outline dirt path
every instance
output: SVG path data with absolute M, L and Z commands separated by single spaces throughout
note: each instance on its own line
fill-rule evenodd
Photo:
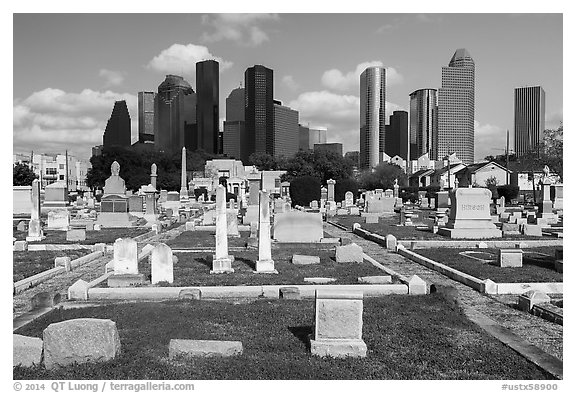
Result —
M 562 360 L 563 340 L 563 326 L 549 322 L 543 319 L 515 309 L 506 304 L 505 299 L 498 296 L 486 295 L 480 293 L 465 285 L 455 281 L 439 273 L 387 250 L 374 242 L 364 239 L 350 232 L 344 231 L 329 224 L 325 224 L 324 230 L 333 236 L 347 238 L 359 245 L 363 248 L 364 252 L 382 264 L 408 277 L 416 274 L 430 284 L 445 287 L 451 287 L 457 290 L 456 298 L 465 311 L 472 310 L 482 314 L 508 329 L 529 343 Z

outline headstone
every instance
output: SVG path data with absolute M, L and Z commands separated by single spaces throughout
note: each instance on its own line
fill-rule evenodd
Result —
M 215 210 L 206 210 L 203 216 L 203 225 L 214 225 L 216 218 L 216 214 Z
M 354 200 L 353 194 L 351 191 L 347 191 L 345 194 L 345 207 L 350 207 L 354 205 L 354 203 L 353 198 Z
M 316 256 L 301 255 L 295 254 L 294 254 L 292 258 L 292 263 L 295 265 L 305 265 L 316 264 L 320 264 L 320 257 Z
M 152 186 L 152 187 L 156 189 L 157 170 L 157 166 L 154 162 L 151 166 L 150 183 Z
M 227 209 L 226 211 L 227 225 L 227 236 L 232 237 L 240 237 L 238 226 L 238 220 L 237 216 L 238 214 L 238 210 L 234 209 Z
M 330 180 L 327 180 L 327 200 L 330 201 L 335 201 L 334 197 L 334 193 L 336 181 L 332 179 L 328 179 Z
M 519 235 L 520 233 L 520 227 L 518 224 L 508 223 L 503 223 L 502 226 L 502 234 L 505 235 Z
M 450 206 L 449 203 L 449 192 L 447 191 L 439 191 L 436 195 L 436 209 L 446 209 Z
M 523 294 L 518 297 L 518 308 L 523 311 L 530 312 L 534 305 L 541 304 L 550 303 L 550 298 L 547 294 L 537 290 L 532 290 Z
M 161 190 L 160 192 L 160 196 L 158 201 L 159 203 L 163 203 L 167 201 L 168 199 L 168 191 L 166 190 Z
M 261 180 L 259 179 L 250 179 L 249 182 L 249 197 L 248 204 L 249 206 L 258 205 L 258 203 L 259 193 L 261 185 Z
M 144 211 L 143 204 L 143 198 L 137 195 L 133 195 L 128 198 L 128 211 L 131 212 L 142 212 Z
M 17 225 L 16 231 L 17 230 L 19 232 L 23 232 L 27 231 L 27 225 L 26 221 L 20 221 Z
M 277 273 L 274 267 L 274 262 L 272 258 L 271 251 L 270 220 L 269 193 L 265 190 L 261 190 L 259 197 L 259 225 L 258 248 L 258 259 L 256 262 L 256 273 Z
M 553 208 L 556 209 L 563 209 L 563 184 L 556 184 L 552 187 L 554 187 L 554 197 Z
M 67 209 L 63 208 L 64 209 L 53 209 L 48 212 L 48 224 L 47 228 L 51 230 L 56 230 L 67 231 L 69 228 L 69 213 Z
M 392 282 L 392 277 L 389 275 L 383 275 L 381 276 L 370 276 L 358 277 L 358 282 L 364 284 L 391 284 Z
M 28 247 L 28 245 L 27 241 L 15 241 L 13 247 L 13 251 L 19 252 L 23 251 L 27 251 Z
M 80 279 L 73 284 L 73 285 L 68 288 L 68 300 L 81 300 L 85 301 L 88 300 L 88 295 L 89 283 L 81 279 Z
M 95 232 L 96 231 L 100 231 L 101 229 L 101 224 L 99 224 L 95 223 L 93 228 Z
M 173 266 L 172 251 L 170 247 L 163 243 L 159 243 L 151 252 L 151 284 L 155 284 L 162 282 L 173 283 L 174 279 L 173 270 Z
M 452 202 L 448 222 L 445 227 L 439 228 L 439 234 L 453 238 L 466 238 L 477 239 L 502 237 L 502 232 L 496 228 L 490 216 L 490 203 L 491 191 L 485 188 L 457 188 L 450 196 Z
M 279 297 L 280 299 L 293 300 L 301 300 L 301 298 L 300 291 L 298 287 L 281 287 L 279 290 Z
M 395 198 L 389 197 L 391 198 L 384 197 L 380 199 L 374 198 L 368 198 L 366 201 L 365 212 L 370 213 L 394 213 Z
M 65 208 L 68 203 L 68 198 L 67 194 L 66 185 L 64 182 L 57 182 L 50 184 L 45 187 L 44 202 L 43 206 L 46 208 Z
M 241 222 L 245 225 L 250 225 L 250 223 L 259 221 L 258 220 L 259 214 L 259 208 L 258 204 L 254 205 L 248 205 L 245 213 Z
M 328 199 L 328 192 L 326 187 L 322 187 L 321 190 L 321 200 L 324 200 L 325 203 Z
M 499 249 L 499 267 L 522 267 L 522 259 L 523 253 L 521 249 Z
M 85 224 L 85 229 L 86 231 L 90 231 L 94 230 L 94 222 L 90 221 Z
M 522 231 L 524 235 L 529 236 L 536 236 L 541 237 L 542 235 L 542 228 L 537 225 L 533 225 L 525 224 L 523 225 L 522 226 Z
M 318 209 L 319 207 L 318 202 L 317 200 L 313 200 L 310 205 L 311 208 L 314 209 Z
M 32 198 L 31 197 L 31 186 L 13 186 L 13 215 L 30 215 L 32 206 L 31 205 Z
M 344 246 L 336 246 L 336 253 L 335 258 L 337 263 L 363 263 L 363 251 L 361 247 L 355 243 L 352 243 Z
M 258 222 L 256 221 L 254 221 L 250 223 L 250 238 L 257 238 L 258 236 Z
M 124 239 L 118 238 L 114 244 L 114 274 L 138 274 L 137 247 L 137 242 L 129 238 Z
M 171 339 L 169 343 L 169 358 L 171 359 L 181 357 L 199 357 L 203 358 L 208 357 L 227 357 L 241 355 L 243 351 L 243 347 L 241 341 L 227 341 L 205 340 L 177 339 Z
M 44 331 L 43 336 L 44 366 L 48 370 L 79 363 L 98 362 L 112 360 L 120 354 L 121 345 L 116 323 L 107 319 L 80 318 L 50 324 Z
M 195 229 L 195 222 L 193 221 L 189 221 L 185 223 L 185 231 L 194 231 Z
M 320 242 L 323 237 L 323 226 L 321 213 L 314 213 L 294 211 L 285 213 L 277 213 L 274 217 L 274 239 L 279 242 L 286 243 L 311 243 Z
M 379 221 L 379 217 L 378 213 L 373 213 L 375 214 L 366 214 L 364 215 L 366 224 L 377 224 Z
M 387 251 L 388 250 L 396 251 L 397 240 L 395 236 L 391 234 L 388 234 L 385 239 Z
M 362 338 L 362 331 L 363 295 L 361 291 L 353 291 L 342 292 L 318 289 L 315 296 L 315 317 L 314 338 L 310 340 L 312 354 L 322 357 L 365 357 L 368 349 Z
M 67 256 L 63 257 L 56 257 L 54 261 L 54 267 L 64 267 L 67 272 L 70 271 L 71 271 L 71 261 L 70 257 L 65 257 Z
M 408 293 L 411 295 L 423 295 L 427 294 L 427 287 L 426 282 L 416 275 L 414 275 L 409 278 L 408 283 Z
M 228 245 L 227 230 L 228 226 L 227 222 L 226 203 L 226 191 L 223 185 L 219 185 L 216 190 L 216 240 L 215 254 L 213 257 L 211 274 L 228 273 L 232 273 L 235 271 L 232 267 L 232 259 L 228 252 Z
M 350 215 L 354 215 L 356 216 L 360 215 L 360 208 L 355 206 L 351 206 L 349 209 L 349 213 Z
M 13 366 L 31 367 L 35 365 L 40 365 L 42 357 L 43 342 L 40 338 L 24 336 L 23 335 L 13 334 Z
M 394 194 L 392 189 L 386 189 L 384 192 L 384 197 L 387 198 L 394 198 Z
M 71 229 L 67 231 L 66 236 L 66 241 L 85 241 L 86 239 L 86 230 L 84 229 Z

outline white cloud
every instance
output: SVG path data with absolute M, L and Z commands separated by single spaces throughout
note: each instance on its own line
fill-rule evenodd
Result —
M 81 158 L 89 159 L 91 152 L 91 147 L 102 143 L 102 136 L 116 100 L 126 100 L 132 122 L 132 134 L 137 133 L 137 97 L 127 93 L 117 93 L 110 91 L 100 92 L 86 89 L 78 93 L 69 93 L 59 89 L 48 88 L 34 93 L 22 100 L 15 100 L 13 107 L 13 147 L 15 152 L 27 152 L 33 150 L 39 152 L 63 152 L 67 149 Z
M 191 44 L 184 45 L 180 44 L 174 44 L 168 48 L 163 50 L 148 63 L 147 67 L 158 72 L 192 76 L 195 75 L 196 63 L 205 60 L 215 60 L 219 62 L 219 70 L 221 72 L 231 67 L 233 63 L 225 60 L 210 53 L 207 47 L 199 45 Z
M 345 151 L 355 150 L 359 150 L 359 134 L 360 100 L 358 96 L 348 95 L 341 95 L 326 91 L 314 91 L 300 94 L 297 98 L 289 103 L 289 106 L 299 111 L 300 117 L 300 123 L 312 126 L 322 126 L 328 128 L 327 137 L 328 142 L 337 142 L 342 143 Z M 394 103 L 386 102 L 386 115 L 388 116 L 395 110 L 400 110 L 404 108 Z
M 369 67 L 383 67 L 383 62 L 378 60 L 359 63 L 354 70 L 345 73 L 337 69 L 332 69 L 323 73 L 321 80 L 323 85 L 331 89 L 342 91 L 357 90 L 359 86 L 360 76 L 365 69 Z M 396 85 L 403 82 L 403 77 L 394 67 L 386 67 L 386 85 Z
M 121 85 L 123 83 L 124 79 L 123 73 L 119 71 L 115 71 L 106 69 L 100 69 L 99 72 L 99 76 L 105 79 L 105 87 L 109 87 Z
M 296 90 L 300 87 L 298 83 L 295 81 L 293 76 L 291 75 L 284 75 L 281 80 L 283 84 L 284 85 L 291 90 Z
M 475 161 L 482 161 L 486 156 L 491 155 L 495 156 L 505 154 L 506 144 L 506 130 L 498 126 L 489 124 L 481 124 L 477 121 L 474 122 L 475 157 Z M 510 149 L 513 149 L 513 132 L 510 132 Z
M 250 46 L 257 46 L 269 40 L 268 34 L 262 29 L 261 25 L 266 22 L 279 20 L 278 14 L 216 14 L 214 15 L 204 15 L 202 18 L 202 23 L 213 28 L 211 33 L 205 32 L 202 37 L 202 41 L 207 42 L 212 42 L 224 40 L 231 40 L 241 45 Z

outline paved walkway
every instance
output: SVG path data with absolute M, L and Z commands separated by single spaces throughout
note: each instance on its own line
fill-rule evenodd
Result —
M 563 347 L 563 326 L 553 323 L 527 313 L 512 308 L 503 301 L 499 301 L 499 296 L 484 295 L 463 284 L 455 281 L 439 273 L 387 250 L 374 242 L 364 239 L 350 232 L 339 229 L 329 224 L 325 224 L 324 229 L 330 235 L 349 239 L 362 247 L 364 252 L 380 263 L 405 276 L 417 275 L 429 284 L 435 284 L 436 286 L 451 287 L 456 290 L 456 298 L 466 314 L 479 313 L 511 331 L 529 343 L 539 348 L 545 352 L 561 360 L 563 359 L 562 351 Z

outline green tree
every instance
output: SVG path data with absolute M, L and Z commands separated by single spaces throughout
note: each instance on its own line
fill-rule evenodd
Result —
M 290 195 L 292 203 L 292 206 L 300 205 L 301 206 L 308 206 L 314 200 L 320 200 L 321 194 L 321 184 L 318 178 L 311 176 L 303 176 L 293 180 L 290 184 Z
M 30 169 L 28 165 L 22 163 L 18 163 L 13 166 L 13 186 L 29 186 L 32 184 L 33 180 L 37 178 L 33 171 Z
M 337 153 L 329 151 L 299 151 L 292 157 L 286 160 L 280 169 L 288 171 L 281 180 L 290 182 L 297 178 L 304 176 L 312 176 L 318 178 L 324 185 L 329 178 L 338 181 L 344 179 L 352 178 L 354 164 L 352 160 L 344 157 Z
M 359 186 L 367 190 L 372 190 L 380 188 L 383 189 L 393 189 L 394 183 L 397 178 L 398 182 L 398 185 L 403 186 L 408 185 L 407 176 L 401 168 L 395 164 L 385 163 L 381 163 L 372 170 L 366 170 L 360 174 Z
M 274 156 L 264 153 L 254 153 L 250 155 L 249 160 L 258 170 L 278 170 L 278 160 Z
M 357 181 L 351 178 L 346 179 L 341 179 L 336 182 L 334 192 L 335 196 L 334 197 L 336 201 L 343 201 L 345 198 L 345 194 L 349 191 L 353 193 L 355 200 L 358 195 L 358 185 Z
M 550 129 L 544 130 L 544 137 L 540 149 L 540 160 L 543 165 L 548 165 L 551 171 L 557 174 L 562 180 L 563 176 L 563 124 L 557 130 Z

